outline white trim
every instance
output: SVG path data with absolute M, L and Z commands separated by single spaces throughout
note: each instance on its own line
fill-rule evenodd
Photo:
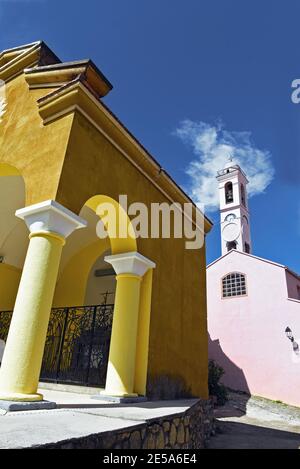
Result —
M 86 227 L 87 226 L 87 222 L 54 200 L 49 200 L 17 210 L 15 216 L 23 220 L 24 220 L 31 233 L 40 232 L 54 232 L 66 238 L 75 230 Z
M 105 256 L 104 261 L 112 265 L 117 275 L 124 274 L 131 274 L 143 277 L 146 272 L 150 269 L 154 269 L 156 266 L 156 264 L 144 256 L 137 252 L 128 252 L 130 253 L 116 254 L 118 255 Z
M 15 57 L 9 61 L 4 64 L 4 65 L 0 67 L 0 72 L 2 72 L 8 69 L 13 65 L 19 61 L 21 59 L 27 55 L 28 55 L 36 50 L 38 50 L 41 45 L 41 42 L 36 42 L 38 43 L 33 43 L 33 45 L 29 45 L 27 48 L 23 48 L 19 49 L 20 50 L 20 54 L 19 54 Z M 18 49 L 19 48 L 17 48 L 10 50 L 10 49 L 2 51 L 0 55 L 0 60 L 7 53 L 13 51 L 11 52 L 16 51 L 17 53 Z M 28 67 L 28 68 L 32 66 L 31 63 Z M 24 68 L 22 71 L 23 72 Z
M 239 254 L 250 257 L 257 260 L 270 264 L 283 269 L 285 270 L 294 276 L 298 279 L 300 279 L 300 276 L 296 273 L 294 272 L 286 266 L 267 259 L 262 258 L 254 255 L 233 249 L 232 251 L 227 252 L 208 265 L 207 264 L 207 269 L 208 269 L 215 264 L 220 261 L 224 258 L 232 253 Z
M 34 41 L 34 42 L 11 48 L 2 50 L 0 54 L 0 58 L 8 52 L 12 52 L 20 50 L 20 51 L 23 50 L 25 51 L 26 49 L 28 50 L 32 48 L 34 46 L 43 44 L 42 43 L 42 41 Z

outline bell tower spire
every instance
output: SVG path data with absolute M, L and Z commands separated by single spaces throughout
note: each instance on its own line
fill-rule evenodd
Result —
M 229 160 L 224 169 L 218 171 L 217 178 L 219 183 L 220 205 L 221 231 L 222 255 L 233 249 L 243 252 L 252 253 L 250 229 L 250 221 L 248 205 L 247 189 L 246 189 L 248 182 L 247 177 L 238 164 L 234 164 L 232 156 L 230 156 Z

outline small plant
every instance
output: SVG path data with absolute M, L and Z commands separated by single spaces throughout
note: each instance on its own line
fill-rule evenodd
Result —
M 208 372 L 209 370 L 208 376 L 209 394 L 217 399 L 217 405 L 224 405 L 228 399 L 228 395 L 226 387 L 220 382 L 221 378 L 225 373 L 222 367 L 217 364 L 214 360 L 209 360 Z

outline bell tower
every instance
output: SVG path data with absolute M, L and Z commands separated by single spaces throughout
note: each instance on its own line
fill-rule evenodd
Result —
M 220 205 L 222 256 L 232 249 L 248 253 L 252 252 L 250 229 L 250 224 L 248 204 L 247 189 L 248 180 L 245 174 L 242 170 L 239 165 L 233 163 L 231 158 L 223 170 L 218 171 L 217 178 L 219 183 Z

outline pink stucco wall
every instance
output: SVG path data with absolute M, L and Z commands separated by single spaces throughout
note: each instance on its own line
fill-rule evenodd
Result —
M 293 351 L 291 342 L 286 338 L 285 331 L 287 325 L 291 329 L 300 348 L 300 300 L 288 299 L 288 292 L 296 292 L 299 281 L 295 276 L 286 274 L 286 270 L 282 267 L 236 251 L 233 251 L 208 267 L 207 273 L 208 319 L 208 329 L 210 334 L 209 353 L 210 358 L 215 359 L 225 370 L 224 383 L 231 388 L 300 406 L 300 356 Z M 236 271 L 244 273 L 247 279 L 248 296 L 243 297 L 222 299 L 221 280 L 223 276 Z

